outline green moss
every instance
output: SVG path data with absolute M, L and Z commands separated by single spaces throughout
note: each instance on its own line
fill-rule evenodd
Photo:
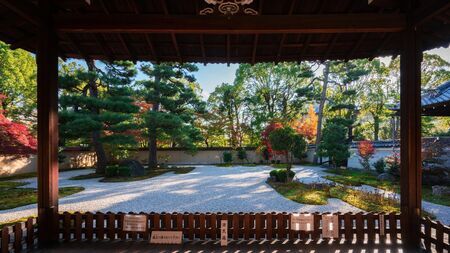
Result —
M 356 170 L 337 170 L 329 169 L 325 171 L 336 175 L 331 176 L 325 176 L 325 178 L 340 184 L 348 186 L 356 186 L 367 185 L 375 187 L 380 189 L 398 193 L 400 193 L 400 187 L 397 182 L 381 181 L 378 180 L 376 174 L 371 172 Z M 450 196 L 436 196 L 432 195 L 431 187 L 427 186 L 423 186 L 422 191 L 422 196 L 423 200 L 433 203 L 448 206 L 450 206 Z
M 0 210 L 10 209 L 26 205 L 33 204 L 37 202 L 37 190 L 33 188 L 15 188 L 22 185 L 18 185 L 11 188 L 2 188 L 0 192 Z M 82 187 L 65 187 L 59 189 L 59 197 L 61 198 L 80 192 L 85 189 Z
M 31 172 L 29 173 L 24 173 L 16 175 L 1 177 L 0 176 L 0 181 L 4 181 L 15 180 L 25 179 L 30 178 L 37 177 L 37 173 L 35 172 Z
M 399 212 L 399 203 L 394 200 L 382 197 L 380 194 L 368 193 L 351 189 L 347 187 L 338 186 L 336 187 L 331 187 L 329 191 L 331 197 L 340 199 L 360 209 L 370 212 Z
M 332 176 L 325 176 L 325 178 L 338 183 L 349 186 L 356 186 L 367 185 L 379 188 L 385 190 L 398 192 L 399 186 L 396 182 L 383 181 L 379 181 L 376 174 L 372 172 L 357 170 L 352 170 L 348 169 L 344 170 L 340 169 L 337 170 L 329 169 L 324 172 L 333 174 L 337 174 Z
M 317 205 L 323 205 L 327 204 L 327 198 L 328 200 L 327 192 L 325 191 L 314 189 L 309 188 L 308 185 L 296 182 L 286 183 L 279 183 L 270 181 L 268 184 L 273 187 L 276 191 L 285 197 L 296 202 L 304 204 Z
M 437 204 L 448 206 L 450 206 L 450 196 L 448 195 L 442 196 L 438 196 L 432 195 L 432 191 L 431 187 L 428 186 L 428 187 L 423 186 L 422 191 L 422 198 L 427 201 Z

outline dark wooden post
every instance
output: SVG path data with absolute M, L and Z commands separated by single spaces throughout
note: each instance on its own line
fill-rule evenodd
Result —
M 37 87 L 38 129 L 38 219 L 39 242 L 41 246 L 46 246 L 57 241 L 58 231 L 57 223 L 58 205 L 58 98 L 58 68 L 57 35 L 53 27 L 50 12 L 51 14 L 52 0 L 39 0 L 38 5 L 42 23 L 39 25 L 39 35 L 37 52 L 36 56 L 37 66 Z
M 422 53 L 420 45 L 420 40 L 418 32 L 411 22 L 412 15 L 408 15 L 408 26 L 403 33 L 403 48 L 400 60 L 401 82 L 400 121 L 401 153 L 401 228 L 402 240 L 404 244 L 408 249 L 417 248 L 420 246 L 419 233 L 419 219 L 421 211 L 421 108 L 421 69 Z

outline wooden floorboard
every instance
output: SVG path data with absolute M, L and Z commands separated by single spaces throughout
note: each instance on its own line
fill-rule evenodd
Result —
M 133 252 L 137 253 L 141 252 L 178 253 L 206 252 L 229 253 L 250 253 L 255 252 L 262 253 L 270 252 L 274 253 L 285 252 L 318 253 L 322 252 L 331 253 L 342 253 L 346 252 L 357 253 L 366 253 L 375 252 L 379 253 L 386 252 L 392 253 L 401 252 L 413 252 L 404 250 L 399 245 L 351 245 L 334 243 L 332 244 L 325 243 L 321 244 L 312 243 L 308 244 L 302 243 L 275 241 L 246 241 L 230 242 L 227 247 L 222 247 L 218 241 L 208 241 L 186 242 L 181 245 L 154 245 L 144 241 L 136 242 L 126 242 L 119 241 L 115 242 L 75 242 L 60 244 L 50 248 L 33 250 L 33 252 L 67 253 L 74 252 L 80 253 L 103 252 L 113 253 L 118 252 Z

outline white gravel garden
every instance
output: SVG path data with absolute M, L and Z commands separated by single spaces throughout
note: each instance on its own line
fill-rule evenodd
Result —
M 60 187 L 73 186 L 84 187 L 84 191 L 60 199 L 59 211 L 122 212 L 250 212 L 356 212 L 362 211 L 339 199 L 329 198 L 326 205 L 309 205 L 297 203 L 282 196 L 266 183 L 269 173 L 273 168 L 269 166 L 246 167 L 242 166 L 225 167 L 209 166 L 197 166 L 194 170 L 186 174 L 167 173 L 159 176 L 139 181 L 114 183 L 107 183 L 99 182 L 100 178 L 96 178 L 84 180 L 69 180 L 69 178 L 79 175 L 92 173 L 94 170 L 83 170 L 69 171 L 60 173 Z M 37 205 L 33 204 L 12 209 L 0 211 L 0 223 L 24 217 L 36 215 Z M 321 168 L 306 166 L 294 166 L 295 175 L 305 183 L 323 181 L 322 177 L 326 175 Z M 434 214 L 445 223 L 449 223 L 449 208 L 443 210 L 435 210 Z M 30 183 L 26 187 L 36 187 L 36 177 L 19 181 Z

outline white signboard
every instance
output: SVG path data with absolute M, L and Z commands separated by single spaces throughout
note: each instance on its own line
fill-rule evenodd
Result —
M 325 238 L 338 238 L 339 236 L 339 224 L 338 215 L 326 214 L 328 215 L 322 215 L 322 237 Z
M 150 242 L 150 243 L 155 244 L 182 244 L 182 231 L 153 231 L 151 235 Z
M 291 217 L 290 229 L 292 230 L 299 231 L 311 231 L 313 230 L 314 222 L 314 216 L 311 214 L 292 214 Z
M 145 215 L 130 215 L 126 214 L 128 215 L 124 215 L 123 222 L 123 228 L 122 226 L 123 231 L 130 232 L 146 232 L 147 230 L 147 216 Z
M 380 214 L 379 217 L 379 224 L 380 236 L 385 236 L 385 218 L 384 214 Z
M 228 242 L 228 221 L 226 220 L 221 220 L 221 228 L 220 226 L 221 232 L 221 237 L 220 242 L 221 246 L 227 246 Z

